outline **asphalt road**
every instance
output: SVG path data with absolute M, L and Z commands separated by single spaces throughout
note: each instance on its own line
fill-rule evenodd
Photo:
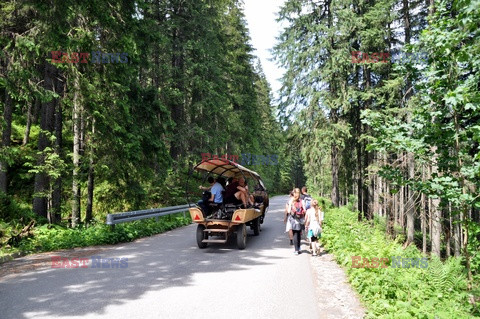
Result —
M 103 258 L 128 258 L 128 266 L 124 268 L 93 268 L 90 261 L 87 268 L 60 269 L 51 267 L 51 263 L 46 267 L 0 278 L 0 319 L 16 318 L 230 318 L 319 318 L 314 277 L 308 253 L 295 256 L 284 231 L 283 213 L 286 195 L 270 199 L 270 206 L 259 236 L 255 236 L 249 228 L 246 250 L 238 250 L 234 241 L 224 244 L 211 244 L 205 249 L 199 249 L 196 244 L 195 234 L 196 224 L 130 243 L 113 246 L 97 254 Z

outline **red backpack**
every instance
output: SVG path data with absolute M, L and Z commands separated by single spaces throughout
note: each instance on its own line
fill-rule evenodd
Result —
M 303 217 L 304 214 L 305 216 L 305 212 L 303 207 L 302 202 L 300 199 L 299 201 L 295 201 L 292 206 L 292 210 L 294 211 L 296 216 L 299 217 Z

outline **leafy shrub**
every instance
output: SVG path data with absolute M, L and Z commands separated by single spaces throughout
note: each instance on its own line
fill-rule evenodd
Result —
M 434 258 L 428 261 L 428 268 L 396 268 L 390 267 L 392 256 L 400 256 L 404 258 L 420 258 L 425 257 L 412 245 L 403 250 L 400 239 L 392 240 L 386 239 L 384 231 L 381 224 L 373 227 L 367 223 L 358 223 L 356 214 L 345 208 L 328 210 L 325 217 L 324 232 L 322 236 L 322 240 L 328 250 L 333 253 L 338 263 L 345 267 L 351 283 L 360 295 L 363 302 L 368 309 L 367 318 L 473 318 L 479 315 L 478 311 L 468 302 L 467 283 L 465 271 L 460 258 L 450 258 L 443 263 L 439 260 Z M 388 268 L 352 268 L 352 256 L 388 258 Z
M 348 202 L 347 207 L 350 211 L 355 211 L 357 207 L 358 197 L 356 195 L 352 194 L 350 194 L 348 198 Z
M 316 196 L 315 198 L 318 200 L 319 204 L 324 210 L 326 209 L 330 209 L 334 207 L 332 202 L 331 199 L 329 199 L 324 197 L 320 197 Z
M 29 220 L 35 217 L 31 211 L 31 210 L 24 208 L 19 204 L 10 196 L 0 191 L 0 220 L 7 222 L 13 222 L 21 220 Z
M 141 237 L 149 236 L 160 233 L 179 227 L 190 224 L 191 221 L 189 216 L 184 218 L 182 213 L 160 217 L 158 223 L 153 219 L 149 219 L 116 225 L 113 229 L 103 223 L 94 224 L 88 227 L 82 226 L 73 229 L 64 227 L 57 225 L 44 225 L 35 228 L 33 237 L 21 241 L 18 248 L 25 252 L 49 251 L 61 249 L 66 249 L 96 245 L 114 244 L 122 242 L 129 242 Z

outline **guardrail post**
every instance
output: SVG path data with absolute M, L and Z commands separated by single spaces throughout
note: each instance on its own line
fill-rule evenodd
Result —
M 111 226 L 110 227 L 110 229 L 112 232 L 115 228 L 114 219 L 113 221 L 113 216 L 109 214 L 107 216 L 107 222 L 106 220 L 107 225 Z

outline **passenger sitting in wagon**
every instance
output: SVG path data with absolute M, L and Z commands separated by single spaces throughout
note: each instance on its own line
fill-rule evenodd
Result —
M 207 180 L 210 185 L 211 186 L 206 187 L 201 185 L 198 188 L 204 191 L 202 195 L 202 199 L 201 200 L 197 202 L 197 204 L 201 209 L 205 218 L 208 213 L 208 202 L 211 196 L 211 194 L 210 190 L 215 183 L 214 177 L 210 176 L 209 176 Z
M 250 206 L 253 206 L 255 204 L 255 200 L 253 194 L 250 193 L 247 182 L 245 179 L 244 184 L 245 185 L 241 185 L 246 189 L 247 198 L 247 201 Z
M 212 187 L 210 191 L 211 193 L 211 197 L 208 202 L 212 202 L 216 204 L 222 204 L 223 202 L 223 195 L 225 182 L 224 178 L 220 177 L 216 178 L 216 182 Z
M 224 190 L 222 185 L 223 179 L 219 177 L 216 182 L 211 175 L 208 179 L 209 184 L 210 182 L 210 187 L 199 186 L 199 188 L 205 191 L 202 200 L 196 204 L 202 209 L 205 217 L 210 211 L 209 207 L 211 203 L 219 205 L 223 203 L 223 194 Z
M 225 192 L 225 203 L 229 203 L 237 205 L 243 204 L 245 208 L 246 207 L 248 202 L 247 197 L 247 190 L 241 185 L 245 185 L 244 184 L 245 179 L 241 178 L 238 180 L 234 177 L 231 182 L 227 185 Z

